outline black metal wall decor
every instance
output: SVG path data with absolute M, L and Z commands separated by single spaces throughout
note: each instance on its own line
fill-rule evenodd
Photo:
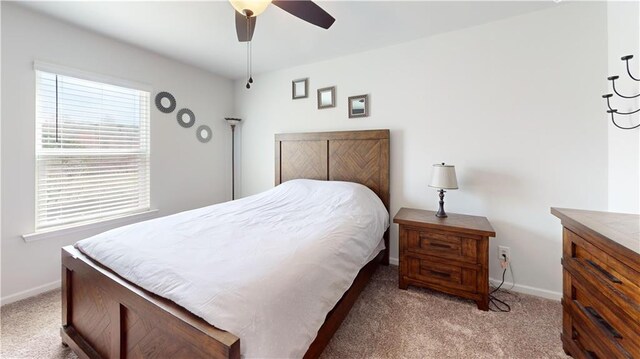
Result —
M 607 78 L 612 84 L 613 93 L 606 94 L 602 96 L 606 100 L 608 109 L 606 112 L 610 114 L 612 122 L 615 126 L 621 129 L 629 130 L 634 129 L 640 127 L 640 123 L 634 126 L 627 127 L 619 125 L 616 121 L 615 116 L 618 115 L 629 116 L 640 112 L 640 107 L 633 111 L 625 112 L 621 112 L 611 107 L 610 99 L 614 96 L 614 94 L 623 99 L 634 99 L 640 97 L 640 93 L 636 94 L 622 94 L 617 90 L 616 86 L 615 81 L 619 79 L 619 76 L 611 76 Z M 626 55 L 621 58 L 621 60 L 626 62 L 626 67 L 627 73 L 631 80 L 635 81 L 640 82 L 640 78 L 634 77 L 630 70 L 629 64 L 629 60 L 633 59 L 633 55 Z
M 189 128 L 193 126 L 195 124 L 196 118 L 194 114 L 191 110 L 187 108 L 182 108 L 184 109 L 180 109 L 177 113 L 177 121 L 181 126 L 185 128 Z M 186 116 L 187 120 L 184 120 Z
M 158 110 L 164 113 L 170 113 L 174 111 L 176 107 L 176 101 L 174 96 L 168 92 L 163 92 L 158 93 L 155 98 L 155 103 Z M 164 99 L 168 100 L 169 103 L 166 107 L 163 103 Z

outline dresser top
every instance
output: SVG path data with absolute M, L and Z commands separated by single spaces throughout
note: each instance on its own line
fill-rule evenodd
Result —
M 628 250 L 640 255 L 640 215 L 593 211 L 573 209 L 557 208 L 551 208 L 551 213 L 555 216 L 561 219 L 563 226 L 569 225 L 578 229 L 584 230 L 593 235 L 603 237 L 619 245 Z
M 426 228 L 445 229 L 465 233 L 489 237 L 495 237 L 495 232 L 488 220 L 484 217 L 451 213 L 447 213 L 448 218 L 439 218 L 435 216 L 436 212 L 432 211 L 407 208 L 401 208 L 394 218 L 393 222 L 398 224 L 409 225 Z

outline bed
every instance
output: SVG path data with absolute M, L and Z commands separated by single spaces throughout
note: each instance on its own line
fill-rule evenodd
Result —
M 62 340 L 81 357 L 98 358 L 177 357 L 240 358 L 242 336 L 216 328 L 203 319 L 170 300 L 147 291 L 118 275 L 72 246 L 62 248 Z M 275 135 L 275 184 L 279 185 L 295 179 L 304 179 L 354 182 L 368 187 L 389 211 L 389 130 L 358 131 L 292 134 Z M 304 354 L 307 359 L 319 356 L 380 263 L 388 264 L 389 239 L 387 230 L 383 237 L 385 249 L 363 266 L 349 287 L 329 312 Z

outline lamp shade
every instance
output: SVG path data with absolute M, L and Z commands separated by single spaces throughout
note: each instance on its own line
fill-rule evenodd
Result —
M 238 125 L 241 121 L 241 119 L 237 118 L 225 118 L 225 119 L 229 124 L 233 126 Z
M 441 164 L 434 164 L 433 166 L 431 182 L 430 181 L 429 187 L 440 189 L 458 189 L 457 178 L 456 179 L 455 167 L 452 165 L 446 165 L 443 163 Z
M 229 0 L 234 9 L 241 14 L 246 15 L 245 10 L 249 10 L 251 13 L 250 17 L 256 16 L 260 14 L 265 11 L 268 6 L 271 2 L 271 0 Z

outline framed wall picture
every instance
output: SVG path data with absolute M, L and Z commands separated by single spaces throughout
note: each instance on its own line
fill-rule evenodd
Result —
M 359 95 L 357 96 L 352 96 L 348 98 L 348 108 L 349 118 L 368 117 L 369 115 L 369 106 L 368 95 Z
M 308 96 L 308 78 L 303 78 L 305 79 L 300 79 L 292 81 L 292 99 L 296 99 L 307 98 Z
M 335 86 L 331 87 L 323 88 L 317 90 L 317 103 L 318 109 L 331 108 L 336 106 L 336 87 Z

